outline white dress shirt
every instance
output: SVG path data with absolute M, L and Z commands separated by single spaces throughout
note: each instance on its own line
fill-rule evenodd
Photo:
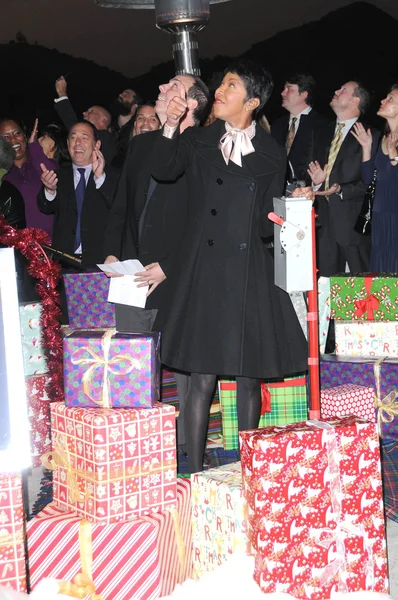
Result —
M 311 106 L 307 106 L 306 108 L 297 115 L 294 115 L 290 114 L 289 123 L 289 130 L 291 125 L 293 118 L 296 118 L 295 127 L 295 135 L 296 135 L 300 122 L 301 115 L 307 115 L 311 112 L 312 108 Z

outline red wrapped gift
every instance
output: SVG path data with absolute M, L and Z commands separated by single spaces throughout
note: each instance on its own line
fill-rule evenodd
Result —
M 54 469 L 54 481 L 53 496 L 55 504 L 64 510 L 72 511 L 92 521 L 112 522 L 121 521 L 167 508 L 176 507 L 176 457 L 175 408 L 158 402 L 152 409 L 120 409 L 68 408 L 62 403 L 51 403 L 52 454 L 43 458 L 45 466 Z
M 42 466 L 41 457 L 43 454 L 51 450 L 50 421 L 50 401 L 45 389 L 48 381 L 48 375 L 34 375 L 25 379 L 26 385 L 28 412 L 30 430 L 30 434 L 32 461 L 32 468 Z
M 91 594 L 100 594 L 105 600 L 127 600 L 138 599 L 153 600 L 160 597 L 160 577 L 156 539 L 158 532 L 157 526 L 139 519 L 126 522 L 109 524 L 91 523 L 72 512 L 66 512 L 50 504 L 27 524 L 28 548 L 30 579 L 32 590 L 44 578 L 54 578 L 60 581 L 60 592 L 79 598 L 92 598 Z
M 16 590 L 22 592 L 26 592 L 26 578 L 25 561 L 24 538 L 24 520 L 22 490 L 22 479 L 20 474 L 14 473 L 2 473 L 0 476 L 0 586 L 11 587 Z
M 373 422 L 376 421 L 375 404 L 375 395 L 374 388 L 351 384 L 345 384 L 321 391 L 321 418 L 327 420 L 331 418 L 340 417 L 348 415 L 354 415 Z
M 255 579 L 265 593 L 286 592 L 298 599 L 318 600 L 329 599 L 332 591 L 349 592 L 369 590 L 387 594 L 388 586 L 385 536 L 380 465 L 379 440 L 375 423 L 369 423 L 356 417 L 347 417 L 330 422 L 314 421 L 241 432 L 241 455 L 244 492 L 248 506 L 248 530 L 251 542 L 256 552 Z

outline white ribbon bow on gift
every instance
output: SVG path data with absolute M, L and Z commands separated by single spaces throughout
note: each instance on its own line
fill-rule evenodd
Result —
M 256 129 L 256 125 L 255 121 L 252 121 L 251 125 L 247 128 L 243 130 L 231 127 L 227 122 L 225 124 L 226 132 L 220 140 L 219 144 L 224 160 L 228 166 L 229 160 L 242 167 L 242 157 L 255 152 L 251 139 L 254 137 Z

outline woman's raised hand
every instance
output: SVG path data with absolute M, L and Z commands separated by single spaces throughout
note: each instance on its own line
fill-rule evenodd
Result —
M 353 127 L 351 131 L 352 134 L 364 150 L 370 151 L 372 146 L 372 134 L 370 129 L 366 130 L 362 124 L 363 123 L 356 122 Z

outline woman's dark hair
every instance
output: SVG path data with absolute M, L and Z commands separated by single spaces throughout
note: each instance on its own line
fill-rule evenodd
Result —
M 16 123 L 17 127 L 22 131 L 26 138 L 27 136 L 28 138 L 27 130 L 26 126 L 23 121 L 17 118 L 11 116 L 7 116 L 5 117 L 1 117 L 0 120 L 0 125 L 6 122 L 12 122 Z
M 224 71 L 224 76 L 228 73 L 234 73 L 240 77 L 243 81 L 247 92 L 247 100 L 254 98 L 258 98 L 260 103 L 253 113 L 253 118 L 256 118 L 258 111 L 259 113 L 268 100 L 273 90 L 274 85 L 271 73 L 264 68 L 261 64 L 250 60 L 238 59 L 230 64 Z
M 15 157 L 15 152 L 10 142 L 0 136 L 0 169 L 4 169 L 8 172 L 12 167 L 14 163 Z
M 54 142 L 55 146 L 55 151 L 54 158 L 60 165 L 66 162 L 70 162 L 70 158 L 67 147 L 67 135 L 65 130 L 55 124 L 49 124 L 40 130 L 40 136 L 47 136 L 51 138 Z

